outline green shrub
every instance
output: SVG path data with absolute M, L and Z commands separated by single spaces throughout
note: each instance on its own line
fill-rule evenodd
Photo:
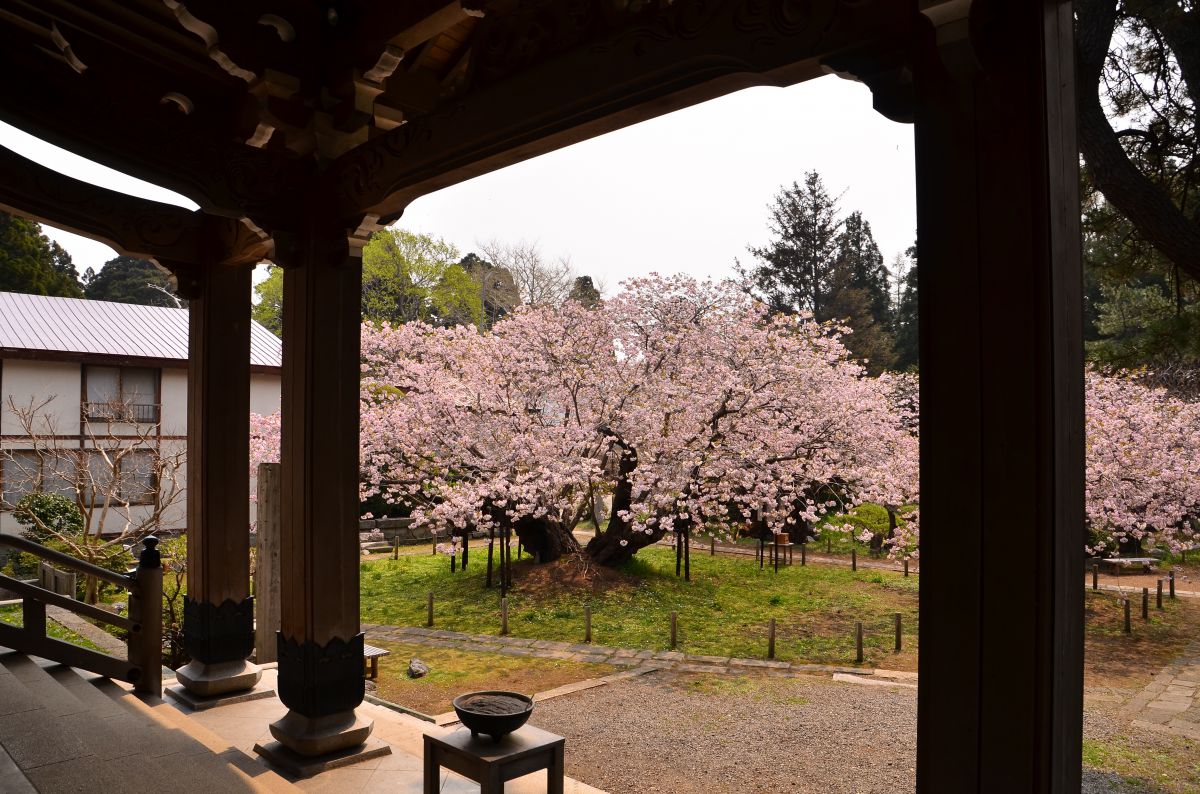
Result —
M 13 517 L 24 529 L 23 534 L 30 539 L 43 544 L 57 535 L 81 535 L 84 531 L 84 518 L 74 501 L 58 494 L 46 493 L 30 493 L 20 499 L 13 512 Z

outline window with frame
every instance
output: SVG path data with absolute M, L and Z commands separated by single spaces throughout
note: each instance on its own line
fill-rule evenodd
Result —
M 158 460 L 154 450 L 139 450 L 124 451 L 111 450 L 107 454 L 94 450 L 87 451 L 88 474 L 85 495 L 86 501 L 94 506 L 102 506 L 107 497 L 112 505 L 146 505 L 155 503 L 158 489 Z
M 77 458 L 72 452 L 35 450 L 5 450 L 0 455 L 0 507 L 11 510 L 26 494 L 38 492 L 57 494 L 72 500 L 76 499 L 77 477 Z
M 84 413 L 88 420 L 133 422 L 138 423 L 157 423 L 160 416 L 159 371 L 149 368 L 84 365 L 85 396 Z

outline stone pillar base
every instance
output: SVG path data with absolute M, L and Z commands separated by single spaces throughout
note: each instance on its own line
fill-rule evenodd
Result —
M 331 754 L 360 745 L 367 741 L 373 727 L 373 720 L 361 718 L 353 710 L 311 719 L 290 709 L 285 716 L 269 725 L 272 736 L 291 751 L 302 756 L 313 757 Z
M 177 680 L 191 693 L 202 698 L 210 698 L 253 689 L 258 683 L 261 677 L 260 667 L 243 659 L 234 661 L 209 664 L 197 661 L 193 661 L 176 671 Z

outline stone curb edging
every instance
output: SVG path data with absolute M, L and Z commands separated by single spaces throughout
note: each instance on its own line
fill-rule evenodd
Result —
M 731 675 L 754 673 L 788 677 L 817 674 L 867 676 L 915 685 L 917 673 L 830 665 L 794 663 L 784 661 L 686 654 L 678 651 L 655 651 L 514 637 L 470 634 L 422 627 L 402 627 L 363 623 L 362 630 L 375 639 L 462 650 L 611 665 L 631 668 L 630 673 L 639 674 L 656 670 Z

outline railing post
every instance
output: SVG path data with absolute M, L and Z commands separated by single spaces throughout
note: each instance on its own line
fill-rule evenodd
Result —
M 130 662 L 138 666 L 141 672 L 134 686 L 134 691 L 162 696 L 162 574 L 161 557 L 157 548 L 159 541 L 155 536 L 148 536 L 143 541 L 143 546 L 134 575 L 137 610 L 130 609 L 130 614 L 137 622 L 139 628 L 131 634 L 129 647 Z M 131 608 L 136 600 L 131 597 Z

